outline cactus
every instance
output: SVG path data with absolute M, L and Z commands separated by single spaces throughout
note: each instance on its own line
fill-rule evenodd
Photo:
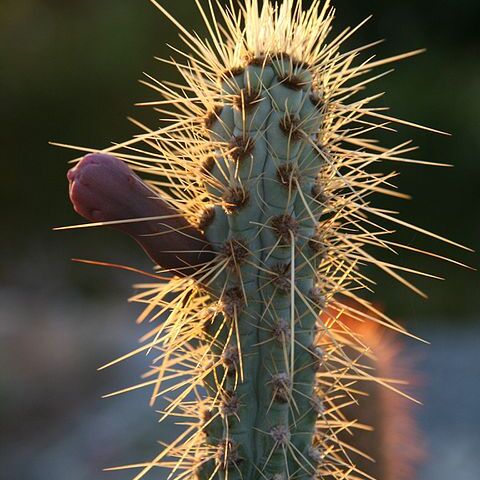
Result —
M 347 418 L 354 419 L 360 424 L 371 427 L 356 432 L 354 437 L 347 430 L 340 433 L 339 440 L 348 443 L 353 447 L 350 457 L 356 467 L 369 475 L 369 477 L 381 480 L 413 480 L 417 478 L 417 470 L 425 459 L 425 448 L 423 436 L 417 423 L 417 416 L 421 409 L 418 405 L 375 382 L 360 380 L 355 387 L 363 393 L 357 397 L 357 402 L 343 409 L 343 413 Z M 411 358 L 411 352 L 405 350 L 406 345 L 405 338 L 385 329 L 376 322 L 360 322 L 344 314 L 338 319 L 361 339 L 365 346 L 373 355 L 365 355 L 362 360 L 363 364 L 371 369 L 372 374 L 381 378 L 393 378 L 408 385 L 408 392 L 418 398 L 421 382 L 417 369 L 416 361 Z M 328 319 L 328 311 L 322 315 Z
M 391 232 L 378 224 L 384 220 L 427 233 L 370 204 L 370 195 L 377 193 L 405 198 L 390 186 L 395 173 L 381 174 L 368 168 L 377 162 L 416 161 L 402 157 L 413 149 L 406 144 L 381 149 L 368 135 L 397 121 L 369 104 L 378 97 L 356 98 L 370 80 L 364 78 L 373 68 L 419 53 L 413 52 L 378 61 L 355 62 L 363 48 L 341 53 L 341 47 L 354 31 L 349 29 L 327 42 L 334 14 L 329 1 L 316 0 L 304 11 L 300 0 L 284 0 L 282 4 L 244 0 L 240 10 L 196 2 L 211 37 L 206 41 L 186 29 L 157 2 L 151 1 L 178 27 L 189 49 L 175 65 L 185 80 L 183 87 L 151 81 L 150 85 L 164 98 L 152 104 L 171 120 L 156 131 L 143 126 L 144 133 L 109 150 L 137 171 L 149 175 L 148 187 L 130 171 L 118 167 L 119 176 L 97 176 L 91 171 L 96 161 L 115 162 L 113 157 L 91 155 L 70 173 L 72 199 L 78 212 L 100 224 L 114 224 L 133 236 L 160 266 L 159 282 L 149 285 L 133 299 L 147 305 L 139 320 L 159 321 L 136 352 L 160 351 L 140 387 L 153 387 L 152 404 L 160 395 L 170 400 L 161 418 L 177 415 L 186 426 L 185 432 L 154 459 L 141 467 L 137 480 L 156 467 L 167 468 L 178 478 L 219 479 L 353 479 L 370 477 L 353 462 L 346 435 L 366 427 L 343 413 L 356 403 L 357 381 L 369 380 L 397 392 L 394 382 L 374 377 L 361 358 L 367 351 L 360 335 L 339 320 L 344 312 L 358 322 L 376 322 L 406 334 L 405 330 L 358 295 L 372 283 L 358 267 L 371 263 L 421 295 L 421 292 L 398 272 L 422 273 L 373 258 L 368 248 L 398 249 L 403 247 L 385 238 Z M 98 197 L 85 195 L 80 176 L 88 162 L 92 180 L 107 184 Z

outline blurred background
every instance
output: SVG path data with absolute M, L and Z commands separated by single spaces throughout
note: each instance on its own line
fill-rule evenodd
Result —
M 132 478 L 129 472 L 102 473 L 102 468 L 152 457 L 158 449 L 157 439 L 168 440 L 173 428 L 157 425 L 155 411 L 147 406 L 148 391 L 102 400 L 101 394 L 135 383 L 149 362 L 143 357 L 97 374 L 96 368 L 135 347 L 143 330 L 134 323 L 137 307 L 125 302 L 140 275 L 74 264 L 71 257 L 119 263 L 149 270 L 153 267 L 132 242 L 111 231 L 95 229 L 54 233 L 51 227 L 81 223 L 68 202 L 65 174 L 74 152 L 49 146 L 50 141 L 100 148 L 138 132 L 125 118 L 131 115 L 151 125 L 158 123 L 155 113 L 133 104 L 156 97 L 136 81 L 145 71 L 161 79 L 176 79 L 175 73 L 152 58 L 171 55 L 165 44 L 179 44 L 175 30 L 147 0 L 0 0 L 0 143 L 2 155 L 0 262 L 0 479 L 37 480 L 66 478 L 72 480 Z M 415 158 L 454 164 L 454 168 L 400 166 L 399 188 L 415 197 L 412 202 L 378 200 L 379 205 L 399 210 L 403 218 L 476 249 L 479 243 L 480 153 L 479 117 L 480 105 L 480 2 L 472 0 L 415 1 L 337 0 L 337 29 L 356 24 L 373 12 L 374 17 L 349 43 L 350 48 L 385 37 L 387 41 L 374 49 L 380 58 L 426 46 L 427 53 L 396 65 L 396 72 L 377 82 L 369 92 L 387 91 L 379 105 L 389 105 L 396 116 L 452 133 L 451 138 L 400 127 L 398 136 L 384 138 L 387 144 L 411 139 L 421 147 Z M 480 436 L 480 325 L 480 287 L 478 274 L 429 258 L 402 253 L 399 262 L 447 278 L 446 282 L 418 279 L 417 284 L 431 296 L 427 303 L 385 277 L 372 272 L 378 284 L 376 297 L 388 314 L 433 343 L 429 347 L 406 340 L 407 355 L 415 358 L 423 384 L 421 396 L 425 404 L 418 417 L 426 436 L 429 454 L 418 477 L 423 480 L 478 480 Z M 478 257 L 410 232 L 398 232 L 403 241 L 478 267 Z M 188 27 L 204 32 L 192 0 L 162 1 Z

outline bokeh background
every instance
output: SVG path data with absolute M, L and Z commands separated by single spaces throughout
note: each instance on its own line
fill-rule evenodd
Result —
M 178 44 L 176 31 L 147 0 L 0 0 L 0 147 L 2 163 L 0 194 L 1 215 L 0 256 L 0 479 L 17 480 L 67 479 L 71 480 L 131 478 L 123 472 L 103 473 L 101 468 L 151 457 L 157 449 L 156 439 L 168 440 L 173 427 L 157 425 L 155 412 L 147 406 L 147 391 L 102 401 L 101 394 L 135 383 L 149 361 L 143 357 L 98 374 L 95 368 L 134 347 L 143 330 L 133 323 L 138 308 L 125 302 L 138 275 L 71 263 L 70 258 L 85 258 L 126 264 L 145 269 L 153 268 L 131 241 L 107 230 L 53 232 L 51 227 L 79 223 L 68 202 L 65 174 L 74 153 L 48 145 L 49 140 L 98 148 L 138 133 L 125 117 L 131 115 L 154 126 L 158 121 L 153 112 L 132 105 L 156 97 L 136 81 L 144 71 L 163 79 L 175 79 L 175 73 L 152 58 L 171 55 L 165 44 Z M 480 3 L 474 0 L 415 1 L 337 0 L 337 29 L 357 23 L 373 12 L 374 17 L 348 45 L 352 47 L 382 38 L 388 40 L 374 49 L 379 58 L 426 46 L 428 53 L 396 65 L 396 72 L 377 82 L 371 92 L 388 91 L 379 104 L 391 106 L 394 115 L 453 133 L 451 138 L 400 127 L 398 138 L 386 138 L 387 143 L 410 139 L 421 148 L 415 158 L 453 164 L 455 168 L 400 166 L 399 187 L 415 196 L 412 202 L 377 200 L 386 207 L 400 210 L 404 218 L 476 249 L 480 238 L 480 119 L 480 30 Z M 423 480 L 477 480 L 479 473 L 480 405 L 480 287 L 478 274 L 428 258 L 402 253 L 400 262 L 448 278 L 444 283 L 420 279 L 416 283 L 431 296 L 427 303 L 379 274 L 376 298 L 389 314 L 432 342 L 430 347 L 406 341 L 407 355 L 416 358 L 417 369 L 423 380 L 423 407 L 418 418 L 426 435 L 429 455 L 418 477 Z M 410 232 L 399 232 L 401 240 L 478 267 L 478 257 Z M 162 0 L 181 21 L 203 33 L 193 0 Z

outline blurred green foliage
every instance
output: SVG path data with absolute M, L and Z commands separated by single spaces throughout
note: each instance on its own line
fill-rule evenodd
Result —
M 153 126 L 157 121 L 154 112 L 132 106 L 137 101 L 154 99 L 156 95 L 134 81 L 145 71 L 161 79 L 176 79 L 173 70 L 154 60 L 154 56 L 170 56 L 166 43 L 179 44 L 175 28 L 146 0 L 2 0 L 0 8 L 0 107 L 2 122 L 0 136 L 3 165 L 1 177 L 0 200 L 3 205 L 1 247 L 0 283 L 26 285 L 31 280 L 32 289 L 52 281 L 84 289 L 88 293 L 108 288 L 109 276 L 88 271 L 88 279 L 97 274 L 97 282 L 94 286 L 78 273 L 79 266 L 60 267 L 73 255 L 121 261 L 132 245 L 109 231 L 53 233 L 49 229 L 57 225 L 77 223 L 79 219 L 71 210 L 67 197 L 66 162 L 76 154 L 48 145 L 48 140 L 100 148 L 110 141 L 123 140 L 138 131 L 124 119 L 129 114 Z M 396 72 L 377 82 L 371 90 L 389 92 L 378 105 L 390 105 L 394 115 L 453 133 L 451 139 L 402 127 L 398 138 L 385 137 L 388 144 L 410 139 L 422 147 L 415 158 L 455 164 L 454 170 L 395 165 L 402 173 L 398 183 L 402 190 L 414 195 L 413 203 L 392 202 L 379 199 L 385 207 L 399 209 L 405 219 L 475 248 L 480 237 L 479 207 L 480 149 L 479 121 L 480 101 L 480 38 L 478 26 L 480 3 L 476 0 L 415 1 L 337 0 L 338 19 L 337 29 L 357 23 L 371 13 L 375 15 L 348 45 L 355 46 L 382 38 L 388 40 L 374 49 L 380 58 L 425 46 L 429 51 L 420 57 L 396 65 Z M 478 275 L 430 259 L 402 253 L 400 262 L 447 277 L 445 283 L 419 282 L 430 294 L 433 302 L 426 304 L 383 276 L 378 276 L 378 298 L 389 306 L 390 313 L 406 318 L 420 314 L 438 317 L 469 316 L 480 308 Z M 477 261 L 475 257 L 411 233 L 403 233 L 403 241 L 473 264 Z M 193 0 L 162 1 L 185 25 L 204 33 Z M 143 261 L 140 252 L 134 259 L 137 265 Z

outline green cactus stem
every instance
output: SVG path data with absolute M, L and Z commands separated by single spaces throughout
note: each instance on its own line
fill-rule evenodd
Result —
M 284 53 L 249 58 L 241 69 L 226 74 L 221 94 L 225 100 L 208 114 L 205 121 L 211 140 L 228 146 L 228 152 L 217 149 L 205 183 L 208 190 L 222 197 L 223 207 L 207 213 L 209 222 L 202 221 L 205 235 L 218 254 L 218 261 L 224 265 L 222 274 L 208 287 L 211 295 L 222 303 L 223 311 L 213 322 L 212 336 L 225 324 L 225 333 L 219 351 L 234 350 L 243 358 L 222 382 L 209 386 L 209 394 L 214 398 L 220 394 L 223 402 L 217 408 L 225 412 L 221 429 L 213 424 L 205 429 L 213 445 L 225 453 L 219 474 L 235 478 L 253 478 L 257 467 L 268 477 L 287 478 L 301 467 L 297 458 L 305 459 L 303 470 L 296 477 L 305 478 L 314 474 L 316 467 L 311 451 L 316 420 L 321 400 L 315 392 L 316 367 L 319 361 L 314 346 L 316 323 L 322 304 L 321 293 L 316 292 L 316 271 L 313 265 L 318 252 L 312 245 L 323 208 L 312 196 L 318 174 L 326 155 L 317 140 L 322 124 L 322 107 L 317 100 L 309 66 L 299 63 Z M 234 398 L 235 408 L 223 408 Z M 208 480 L 211 474 L 207 467 L 202 477 Z

